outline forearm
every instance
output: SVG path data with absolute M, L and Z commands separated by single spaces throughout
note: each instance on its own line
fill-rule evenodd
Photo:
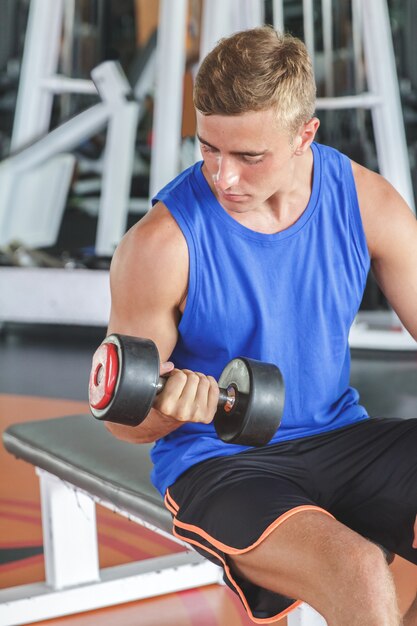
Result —
M 151 443 L 169 434 L 181 426 L 181 422 L 171 417 L 165 415 L 152 408 L 147 417 L 142 423 L 135 427 L 109 422 L 105 422 L 105 426 L 110 433 L 118 439 L 132 443 L 140 444 L 141 443 Z

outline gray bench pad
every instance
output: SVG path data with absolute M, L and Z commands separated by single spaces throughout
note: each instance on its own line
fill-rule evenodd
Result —
M 143 444 L 136 445 L 116 440 L 106 429 L 104 424 L 85 414 L 15 424 L 7 428 L 3 434 L 4 446 L 11 454 L 47 471 L 100 499 L 109 501 L 117 507 L 139 517 L 145 521 L 171 533 L 172 526 L 170 513 L 165 509 L 160 495 L 150 481 L 151 463 L 149 457 L 151 445 Z

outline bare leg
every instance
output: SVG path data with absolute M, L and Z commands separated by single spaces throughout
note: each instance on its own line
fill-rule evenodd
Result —
M 318 511 L 303 511 L 292 516 L 271 533 L 261 544 L 249 552 L 231 557 L 232 568 L 241 576 L 263 587 L 290 597 L 301 599 L 309 604 L 324 616 L 329 626 L 399 626 L 401 623 L 392 576 L 379 548 L 335 520 Z
M 403 616 L 406 616 L 417 596 L 417 566 L 397 555 L 390 566 L 390 570 L 393 576 L 397 594 L 397 599 L 400 611 Z
M 417 626 L 417 595 L 411 606 L 407 612 L 404 617 L 404 626 Z

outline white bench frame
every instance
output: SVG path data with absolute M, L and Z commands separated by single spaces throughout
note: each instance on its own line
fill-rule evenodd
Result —
M 46 581 L 0 590 L 0 625 L 15 626 L 132 601 L 210 584 L 221 582 L 221 570 L 170 534 L 116 507 L 111 503 L 95 497 L 41 469 L 35 468 L 40 480 Z M 97 503 L 186 547 L 188 551 L 149 559 L 133 563 L 100 569 L 99 565 L 95 507 Z
M 15 626 L 110 606 L 211 584 L 222 584 L 222 570 L 194 551 L 189 545 L 154 525 L 117 507 L 113 503 L 94 496 L 42 469 L 36 468 L 40 481 L 44 551 L 46 580 L 40 583 L 27 584 L 0 590 L 0 626 Z M 101 505 L 185 547 L 185 552 L 150 558 L 137 562 L 100 569 L 99 564 L 95 504 Z M 327 626 L 322 617 L 307 605 L 301 605 L 288 616 L 288 626 Z

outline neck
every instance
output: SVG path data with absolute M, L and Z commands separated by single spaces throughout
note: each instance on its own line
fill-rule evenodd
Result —
M 296 223 L 307 207 L 310 199 L 313 179 L 313 158 L 312 151 L 310 150 L 300 157 L 296 157 L 291 161 L 288 172 L 278 190 L 261 204 L 247 211 L 231 210 L 224 207 L 231 216 L 243 225 L 257 232 L 268 234 L 273 234 L 284 230 Z
M 296 221 L 306 208 L 310 199 L 313 181 L 313 156 L 311 148 L 309 151 L 300 157 L 296 157 L 291 161 L 288 176 L 282 187 L 272 196 L 267 201 L 270 211 L 275 214 L 278 220 L 283 222 L 287 222 L 292 219 Z

